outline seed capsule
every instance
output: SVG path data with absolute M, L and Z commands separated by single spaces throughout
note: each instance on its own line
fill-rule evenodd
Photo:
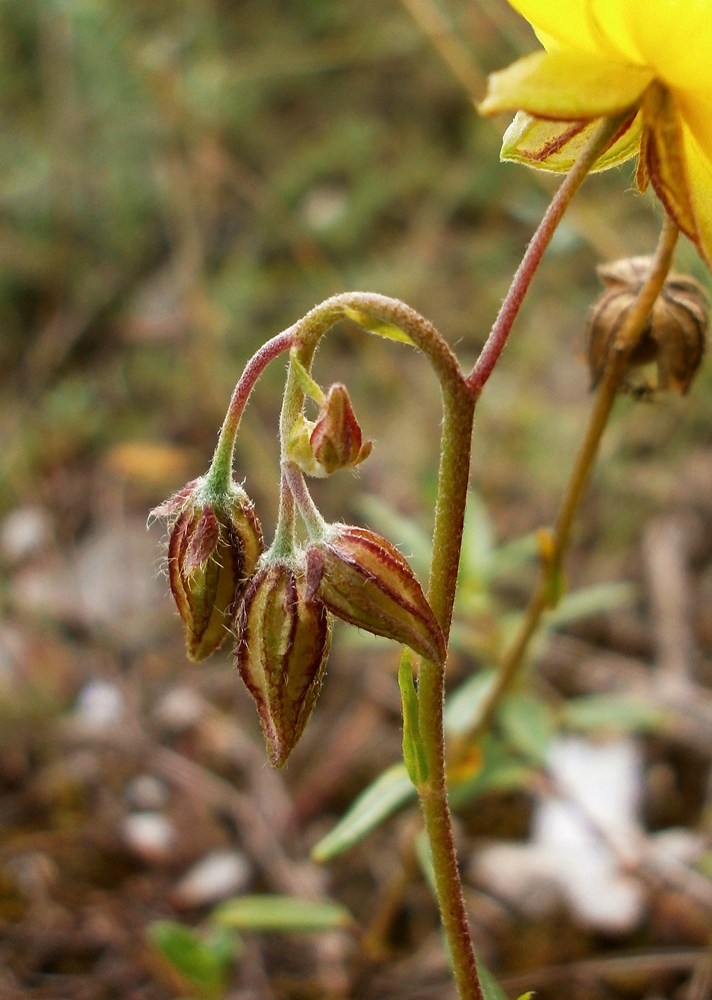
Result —
M 696 280 L 686 275 L 671 274 L 666 280 L 647 325 L 629 359 L 629 370 L 654 361 L 657 367 L 657 384 L 655 388 L 686 393 L 698 368 L 704 351 L 708 316 L 708 303 L 704 290 Z M 593 386 L 597 385 L 605 370 L 611 350 L 647 276 L 651 258 L 637 257 L 618 261 L 599 267 L 598 272 L 606 289 L 594 304 L 589 317 L 587 342 L 589 364 Z
M 285 561 L 266 562 L 256 574 L 247 589 L 238 614 L 236 660 L 242 678 L 255 699 L 271 764 L 275 767 L 283 766 L 300 737 L 314 707 L 325 672 L 331 637 L 331 617 L 321 602 L 305 595 L 305 586 L 301 568 Z
M 366 529 L 344 525 L 333 525 L 325 538 L 311 544 L 307 552 L 307 595 L 317 597 L 333 614 L 358 627 L 407 645 L 417 653 L 440 664 L 445 661 L 446 649 L 441 629 L 409 564 L 397 549 L 384 538 Z
M 168 567 L 171 590 L 185 627 L 187 654 L 194 661 L 201 661 L 218 649 L 227 636 L 236 604 L 256 566 L 263 547 L 261 527 L 251 503 L 244 492 L 234 487 L 225 498 L 206 500 L 201 480 L 196 480 L 153 511 L 153 515 L 168 517 L 171 523 L 169 530 Z

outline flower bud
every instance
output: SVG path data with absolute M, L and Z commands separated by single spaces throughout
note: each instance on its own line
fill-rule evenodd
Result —
M 187 652 L 190 659 L 200 661 L 219 648 L 227 635 L 236 604 L 255 568 L 263 547 L 261 528 L 253 507 L 246 495 L 235 487 L 224 499 L 205 499 L 202 480 L 196 480 L 153 511 L 154 516 L 167 516 L 172 522 L 169 529 L 168 566 L 170 585 L 180 615 L 185 625 Z
M 444 662 L 446 654 L 445 642 L 439 625 L 409 564 L 397 549 L 384 538 L 366 529 L 344 525 L 332 525 L 324 539 L 311 544 L 307 552 L 307 594 L 317 596 L 332 613 L 346 621 L 377 635 L 385 636 L 408 646 L 417 653 L 438 663 Z
M 290 458 L 307 474 L 318 477 L 328 476 L 341 469 L 356 466 L 366 459 L 372 450 L 372 441 L 363 442 L 362 432 L 355 415 L 347 389 L 344 385 L 337 383 L 331 386 L 322 404 L 315 423 L 300 417 L 291 432 L 288 450 Z
M 256 703 L 271 764 L 275 767 L 283 766 L 302 733 L 315 704 L 325 671 L 331 639 L 331 617 L 319 601 L 306 597 L 303 574 L 290 563 L 281 560 L 265 564 L 253 578 L 247 589 L 238 614 L 236 659 L 239 671 Z
M 657 389 L 687 392 L 703 355 L 708 318 L 708 305 L 705 293 L 697 281 L 686 275 L 670 274 L 667 279 L 653 309 L 651 317 L 628 361 L 629 370 L 654 361 L 657 368 Z M 594 387 L 600 381 L 617 337 L 647 277 L 651 259 L 647 257 L 637 257 L 618 261 L 599 267 L 598 272 L 606 289 L 592 307 L 589 319 L 587 340 L 589 365 Z
M 330 474 L 340 469 L 354 466 L 365 460 L 371 452 L 372 441 L 363 442 L 361 429 L 355 415 L 347 389 L 343 384 L 335 383 L 330 388 L 310 436 L 310 443 L 317 462 Z

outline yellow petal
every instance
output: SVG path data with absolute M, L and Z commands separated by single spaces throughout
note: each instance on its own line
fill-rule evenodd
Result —
M 519 112 L 505 133 L 500 157 L 504 160 L 517 162 L 555 172 L 569 172 L 599 123 L 598 119 L 591 122 L 564 122 L 535 118 L 525 112 Z M 638 114 L 631 125 L 624 133 L 595 163 L 592 173 L 616 166 L 638 154 L 641 136 L 641 120 Z
M 610 0 L 594 0 L 595 4 L 617 7 L 618 11 L 618 33 L 621 39 L 626 31 L 644 63 L 650 66 L 661 81 L 674 88 L 712 89 L 712 3 L 707 0 Z
M 699 146 L 689 129 L 683 127 L 683 137 L 687 175 L 692 197 L 693 208 L 697 224 L 697 238 L 695 242 L 701 255 L 708 267 L 712 271 L 712 161 Z
M 686 127 L 691 131 L 702 151 L 712 161 L 712 89 L 706 90 L 683 91 L 673 89 L 673 95 L 681 116 Z
M 479 109 L 482 114 L 494 114 L 504 111 L 523 110 L 537 117 L 571 121 L 598 118 L 616 114 L 637 103 L 654 76 L 648 70 L 569 52 L 539 53 L 524 57 L 502 71 L 489 75 L 488 92 Z
M 556 48 L 575 49 L 594 55 L 602 55 L 600 39 L 590 13 L 588 0 L 510 0 L 511 5 L 529 21 L 547 50 L 552 51 Z

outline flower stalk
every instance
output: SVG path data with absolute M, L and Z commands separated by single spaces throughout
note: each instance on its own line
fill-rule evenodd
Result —
M 500 703 L 517 678 L 531 639 L 536 632 L 546 611 L 552 604 L 552 593 L 560 592 L 561 563 L 569 544 L 573 521 L 585 488 L 629 358 L 642 334 L 670 269 L 679 234 L 677 226 L 665 215 L 658 245 L 649 273 L 613 344 L 603 376 L 598 386 L 585 433 L 560 505 L 546 555 L 541 561 L 539 578 L 515 638 L 501 660 L 495 683 L 484 705 L 476 727 L 466 738 L 468 743 L 474 742 L 490 727 Z

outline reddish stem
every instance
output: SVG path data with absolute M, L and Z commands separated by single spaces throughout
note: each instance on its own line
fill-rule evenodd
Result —
M 472 371 L 467 378 L 468 387 L 478 397 L 491 374 L 501 354 L 537 267 L 570 201 L 598 158 L 618 133 L 622 122 L 631 116 L 627 113 L 603 120 L 586 145 L 581 155 L 572 168 L 556 193 L 529 245 L 511 283 L 509 290 L 483 349 Z

